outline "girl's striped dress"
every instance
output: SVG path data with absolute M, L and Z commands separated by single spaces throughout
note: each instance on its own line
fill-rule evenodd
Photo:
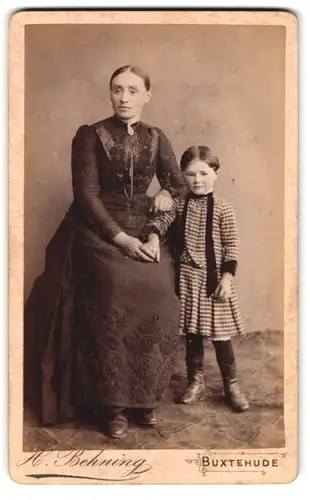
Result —
M 183 243 L 179 258 L 179 294 L 181 303 L 180 324 L 180 334 L 188 333 L 202 335 L 212 340 L 228 340 L 233 336 L 245 334 L 234 281 L 232 279 L 232 293 L 231 298 L 227 300 L 219 299 L 207 293 L 208 272 L 211 268 L 208 264 L 207 239 L 208 224 L 212 225 L 211 238 L 208 244 L 213 246 L 212 251 L 215 258 L 216 287 L 223 272 L 228 271 L 234 274 L 237 266 L 238 250 L 238 235 L 235 212 L 229 203 L 211 193 L 207 195 L 198 197 L 191 196 L 186 200 L 182 198 L 175 198 L 171 211 L 158 214 L 148 225 L 148 233 L 152 231 L 163 237 L 167 232 L 172 223 L 177 224 L 183 219 L 183 233 L 182 237 Z M 212 211 L 208 218 L 208 210 Z

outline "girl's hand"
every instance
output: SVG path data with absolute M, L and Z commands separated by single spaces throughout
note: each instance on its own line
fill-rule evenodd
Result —
M 155 215 L 159 211 L 164 211 L 162 212 L 168 211 L 172 208 L 173 200 L 171 195 L 169 191 L 162 189 L 155 196 L 153 202 L 152 210 Z
M 226 300 L 227 300 L 232 297 L 231 296 L 232 291 L 231 290 L 231 285 L 233 277 L 230 273 L 224 273 L 215 291 L 215 297 L 219 299 Z
M 132 237 L 123 232 L 116 235 L 114 239 L 114 243 L 119 246 L 125 255 L 133 260 L 145 261 L 148 262 L 152 262 L 155 260 L 150 257 L 144 252 L 142 251 L 143 243 L 137 238 Z
M 152 260 L 152 261 L 159 262 L 160 260 L 160 245 L 159 238 L 157 234 L 151 233 L 148 238 L 148 242 L 144 244 L 141 248 L 141 250 L 147 254 Z

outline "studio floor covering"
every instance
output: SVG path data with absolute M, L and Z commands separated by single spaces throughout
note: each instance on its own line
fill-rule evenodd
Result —
M 283 408 L 283 332 L 256 332 L 246 335 L 242 341 L 234 342 L 240 383 L 251 404 L 250 410 L 241 414 L 235 413 L 224 404 L 222 396 L 222 385 L 213 347 L 209 343 L 205 343 L 205 378 L 207 389 L 207 395 L 204 403 L 194 406 L 179 405 L 175 401 L 186 385 L 185 372 L 185 359 L 184 343 L 180 341 L 179 354 L 170 386 L 158 411 L 159 424 L 156 429 L 141 428 L 130 421 L 127 437 L 121 440 L 110 439 L 100 431 L 97 425 L 66 424 L 50 427 L 38 427 L 26 407 L 24 414 L 24 451 L 51 450 L 66 450 L 83 449 L 87 450 L 114 449 L 223 449 L 278 448 L 285 447 Z

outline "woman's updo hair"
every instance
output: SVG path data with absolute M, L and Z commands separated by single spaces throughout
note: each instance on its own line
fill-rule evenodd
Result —
M 195 160 L 199 160 L 203 161 L 208 164 L 210 168 L 212 168 L 216 173 L 220 167 L 220 163 L 218 158 L 209 147 L 205 146 L 192 146 L 186 150 L 183 154 L 181 158 L 180 165 L 182 171 L 185 171 L 189 164 Z
M 138 67 L 129 65 L 125 65 L 125 66 L 120 67 L 114 71 L 110 79 L 109 86 L 111 90 L 113 80 L 119 75 L 126 72 L 129 72 L 141 78 L 144 82 L 145 87 L 148 92 L 151 88 L 151 84 L 149 76 L 141 69 Z

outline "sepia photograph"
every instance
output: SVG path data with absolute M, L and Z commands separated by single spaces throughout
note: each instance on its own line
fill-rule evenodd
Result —
M 297 259 L 296 255 L 297 179 L 297 25 L 294 15 L 283 12 L 56 12 L 18 12 L 11 20 L 11 54 L 10 162 L 14 164 L 10 195 L 11 267 L 10 346 L 11 401 L 17 402 L 11 411 L 11 472 L 21 483 L 93 482 L 165 483 L 290 482 L 297 471 Z M 168 468 L 173 459 L 176 470 Z

